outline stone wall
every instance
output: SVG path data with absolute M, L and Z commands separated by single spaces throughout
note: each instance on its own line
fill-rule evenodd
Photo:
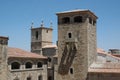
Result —
M 88 79 L 86 80 L 120 80 L 120 73 L 89 73 L 88 75 Z
M 6 37 L 0 37 L 0 80 L 8 80 L 8 72 L 7 69 L 8 71 L 7 66 L 7 52 L 8 38 Z
M 10 73 L 9 76 L 9 80 L 19 79 L 20 80 L 25 80 L 30 77 L 31 79 L 32 80 L 38 80 L 38 79 L 41 75 L 42 80 L 47 80 L 47 64 L 46 60 L 34 59 L 19 58 L 9 58 L 8 64 L 9 72 Z M 13 62 L 17 62 L 20 63 L 20 69 L 10 69 L 12 68 L 11 65 Z M 32 64 L 32 68 L 25 68 L 26 61 L 27 62 L 31 62 Z M 39 67 L 37 67 L 37 62 L 41 62 L 42 63 L 42 67 L 37 68 Z
M 92 12 L 92 16 L 90 11 L 79 11 L 71 12 L 73 11 L 69 11 L 67 12 L 59 13 L 57 14 L 58 18 L 58 67 L 57 65 L 55 69 L 58 69 L 57 75 L 56 79 L 59 80 L 86 80 L 88 71 L 88 68 L 91 63 L 95 61 L 96 55 L 96 27 L 95 23 L 96 17 Z M 81 17 L 82 15 L 82 19 Z
M 47 45 L 51 45 L 52 43 L 52 30 L 54 29 L 50 28 L 43 27 L 40 27 L 36 28 L 32 28 L 31 31 L 31 52 L 32 52 L 40 54 L 42 53 L 42 47 L 46 46 Z

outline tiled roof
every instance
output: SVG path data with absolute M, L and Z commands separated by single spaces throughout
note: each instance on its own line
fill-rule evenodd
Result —
M 120 60 L 120 58 L 115 56 L 108 53 L 104 50 L 100 48 L 97 48 L 97 54 L 102 54 L 109 57 L 119 60 Z
M 8 58 L 12 57 L 12 58 L 16 57 L 17 58 L 36 58 L 43 59 L 47 59 L 47 58 L 41 55 L 35 54 L 37 53 L 32 53 L 21 49 L 15 48 L 10 48 L 9 46 L 8 51 Z
M 109 54 L 105 51 L 103 49 L 100 49 L 100 48 L 97 49 L 97 54 L 100 54 L 103 55 L 103 58 L 105 58 L 106 60 L 105 62 L 102 62 L 102 60 L 99 61 L 95 61 L 94 63 L 91 64 L 91 66 L 89 67 L 89 69 L 88 69 L 89 73 L 120 73 L 120 63 L 119 62 L 116 62 L 120 60 L 120 58 L 116 57 L 110 54 Z M 111 60 L 111 62 L 106 62 L 107 60 Z M 99 55 L 98 55 L 99 56 Z M 102 56 L 101 57 L 102 57 Z
M 101 53 L 106 54 L 106 51 L 102 50 L 104 49 L 98 48 L 97 49 L 97 53 Z
M 105 63 L 94 63 L 90 66 L 89 71 L 90 72 L 104 73 L 120 73 L 120 63 L 113 63 L 107 62 Z

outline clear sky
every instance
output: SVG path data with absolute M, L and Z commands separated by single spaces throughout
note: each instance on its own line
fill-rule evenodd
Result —
M 53 27 L 54 31 L 53 36 L 53 42 L 55 43 L 57 40 L 57 19 L 56 12 L 66 11 L 70 10 L 79 9 L 88 9 L 95 13 L 99 18 L 98 17 L 97 24 L 97 46 L 106 50 L 110 49 L 111 48 L 118 48 L 120 49 L 120 9 L 120 0 L 0 0 L 0 36 L 9 36 L 9 45 L 10 47 L 14 47 L 21 48 L 26 50 L 30 50 L 30 33 L 31 23 L 34 22 L 34 26 L 37 27 L 39 27 L 41 23 L 42 19 L 44 21 L 44 25 L 47 27 L 49 27 L 51 22 L 53 23 Z

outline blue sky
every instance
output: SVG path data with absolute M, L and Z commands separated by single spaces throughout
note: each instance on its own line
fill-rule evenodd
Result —
M 53 42 L 55 43 L 57 40 L 57 19 L 56 12 L 67 11 L 65 10 L 84 9 L 88 9 L 95 13 L 99 18 L 98 17 L 97 24 L 97 43 L 98 47 L 107 50 L 111 48 L 118 48 L 120 49 L 120 26 L 120 4 L 120 0 L 0 0 L 0 36 L 9 36 L 9 45 L 10 47 L 14 47 L 21 48 L 26 50 L 30 50 L 30 31 L 31 23 L 34 22 L 34 26 L 37 27 L 39 27 L 41 23 L 42 19 L 44 21 L 44 25 L 47 27 L 51 26 L 50 25 L 50 22 L 54 23 L 53 24 L 54 34 L 53 32 L 54 37 Z

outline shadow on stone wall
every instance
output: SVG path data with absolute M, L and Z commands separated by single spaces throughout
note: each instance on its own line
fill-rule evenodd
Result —
M 62 74 L 63 75 L 68 74 L 69 70 L 69 69 L 71 66 L 73 62 L 75 56 L 77 52 L 77 50 L 76 46 L 74 42 L 69 42 L 65 44 L 65 46 L 64 51 L 63 51 L 61 60 L 60 64 L 58 68 L 58 73 Z

